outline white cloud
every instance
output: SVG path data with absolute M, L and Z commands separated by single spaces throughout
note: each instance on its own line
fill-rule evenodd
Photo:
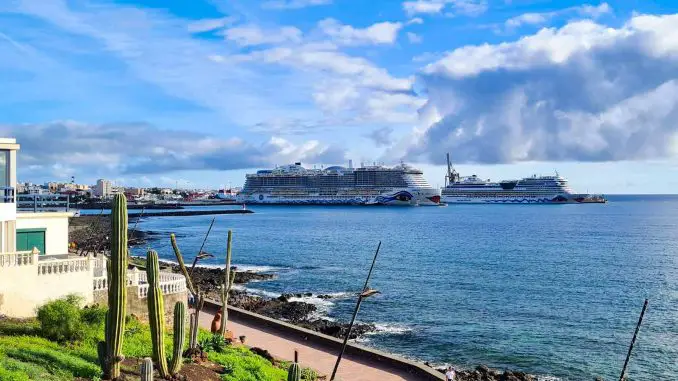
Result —
M 423 24 L 423 19 L 419 18 L 420 17 L 416 17 L 411 19 L 407 22 L 407 25 L 422 24 Z
M 415 33 L 411 32 L 407 32 L 407 36 L 410 43 L 417 44 L 422 42 L 423 40 L 423 38 L 419 35 Z
M 229 17 L 216 18 L 210 19 L 203 19 L 195 21 L 190 23 L 187 28 L 189 32 L 194 33 L 201 33 L 208 32 L 224 28 L 226 26 L 231 24 L 237 20 L 237 18 L 229 16 Z
M 484 13 L 487 9 L 487 3 L 483 0 L 409 0 L 402 3 L 404 11 L 410 16 L 418 14 L 439 14 L 449 6 L 452 10 L 452 14 L 458 14 L 470 16 L 476 16 Z
M 238 138 L 223 138 L 190 131 L 163 130 L 144 123 L 110 124 L 101 125 L 69 121 L 59 121 L 44 124 L 0 125 L 0 132 L 4 136 L 14 136 L 22 143 L 20 163 L 28 169 L 23 171 L 28 177 L 49 175 L 59 173 L 62 178 L 72 172 L 72 168 L 77 168 L 80 173 L 96 173 L 110 177 L 122 174 L 153 174 L 184 170 L 222 170 L 251 168 L 301 160 L 313 163 L 334 163 L 343 161 L 345 152 L 315 140 L 294 142 L 275 136 L 262 144 L 253 144 Z M 50 150 L 44 149 L 49 144 Z
M 594 6 L 586 4 L 581 6 L 575 6 L 562 9 L 557 11 L 537 13 L 526 13 L 509 19 L 505 22 L 505 26 L 509 29 L 517 28 L 526 25 L 544 25 L 552 19 L 559 16 L 563 16 L 575 14 L 583 17 L 587 17 L 595 19 L 603 15 L 611 12 L 612 8 L 606 3 L 601 3 L 600 5 Z
M 408 15 L 423 14 L 433 14 L 440 13 L 445 6 L 445 1 L 441 0 L 415 0 L 413 1 L 405 1 L 403 4 L 403 8 Z
M 398 32 L 404 25 L 398 22 L 384 22 L 376 23 L 366 28 L 356 28 L 350 25 L 344 25 L 332 18 L 327 18 L 319 22 L 318 25 L 321 31 L 330 37 L 336 42 L 343 45 L 363 45 L 392 44 L 396 41 Z
M 442 152 L 451 152 L 455 162 L 501 163 L 527 161 L 610 161 L 665 158 L 678 155 L 674 143 L 678 134 L 678 44 L 678 14 L 661 16 L 639 15 L 617 29 L 589 21 L 572 22 L 559 29 L 546 29 L 512 42 L 457 48 L 422 71 L 422 82 L 429 99 L 420 112 L 434 123 L 416 129 L 406 145 L 410 157 L 441 163 Z
M 332 0 L 274 0 L 270 1 L 267 1 L 262 4 L 262 8 L 267 9 L 299 9 L 314 6 L 327 5 L 332 3 Z
M 274 44 L 279 44 L 288 42 L 297 43 L 301 41 L 302 33 L 298 28 L 288 26 L 273 29 L 265 30 L 256 25 L 251 24 L 249 25 L 241 26 L 228 29 L 223 32 L 224 36 L 228 39 L 233 41 L 240 46 L 248 46 Z
M 578 12 L 582 15 L 589 16 L 593 18 L 597 18 L 605 14 L 612 12 L 612 8 L 606 3 L 601 3 L 599 6 L 585 5 L 578 7 Z

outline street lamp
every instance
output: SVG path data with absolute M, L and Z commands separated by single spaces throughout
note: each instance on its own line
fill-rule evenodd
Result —
M 381 246 L 381 241 L 380 241 L 374 256 L 373 261 L 368 274 L 367 278 L 360 294 L 359 295 L 353 315 L 347 332 L 344 339 L 341 350 L 339 354 L 336 362 L 331 376 L 330 381 L 334 381 L 341 360 L 345 351 L 353 326 L 361 305 L 363 299 L 370 297 L 379 293 L 377 290 L 369 288 L 368 284 Z

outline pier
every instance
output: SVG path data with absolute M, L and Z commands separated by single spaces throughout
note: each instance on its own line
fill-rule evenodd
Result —
M 238 214 L 250 214 L 255 213 L 251 210 L 247 209 L 229 209 L 225 210 L 189 210 L 169 211 L 163 212 L 143 213 L 128 213 L 128 218 L 151 217 L 166 217 L 189 216 L 215 215 Z

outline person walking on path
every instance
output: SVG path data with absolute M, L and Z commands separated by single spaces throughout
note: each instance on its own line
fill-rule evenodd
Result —
M 448 367 L 446 374 L 445 372 L 446 381 L 456 381 L 456 373 L 452 367 Z

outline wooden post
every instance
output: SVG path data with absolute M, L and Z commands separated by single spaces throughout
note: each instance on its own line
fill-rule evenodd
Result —
M 638 321 L 631 343 L 624 363 L 622 371 L 620 376 L 619 381 L 623 381 L 626 371 L 627 366 L 639 331 L 640 326 L 641 326 L 645 311 L 648 305 L 648 299 L 645 299 L 645 301 Z

